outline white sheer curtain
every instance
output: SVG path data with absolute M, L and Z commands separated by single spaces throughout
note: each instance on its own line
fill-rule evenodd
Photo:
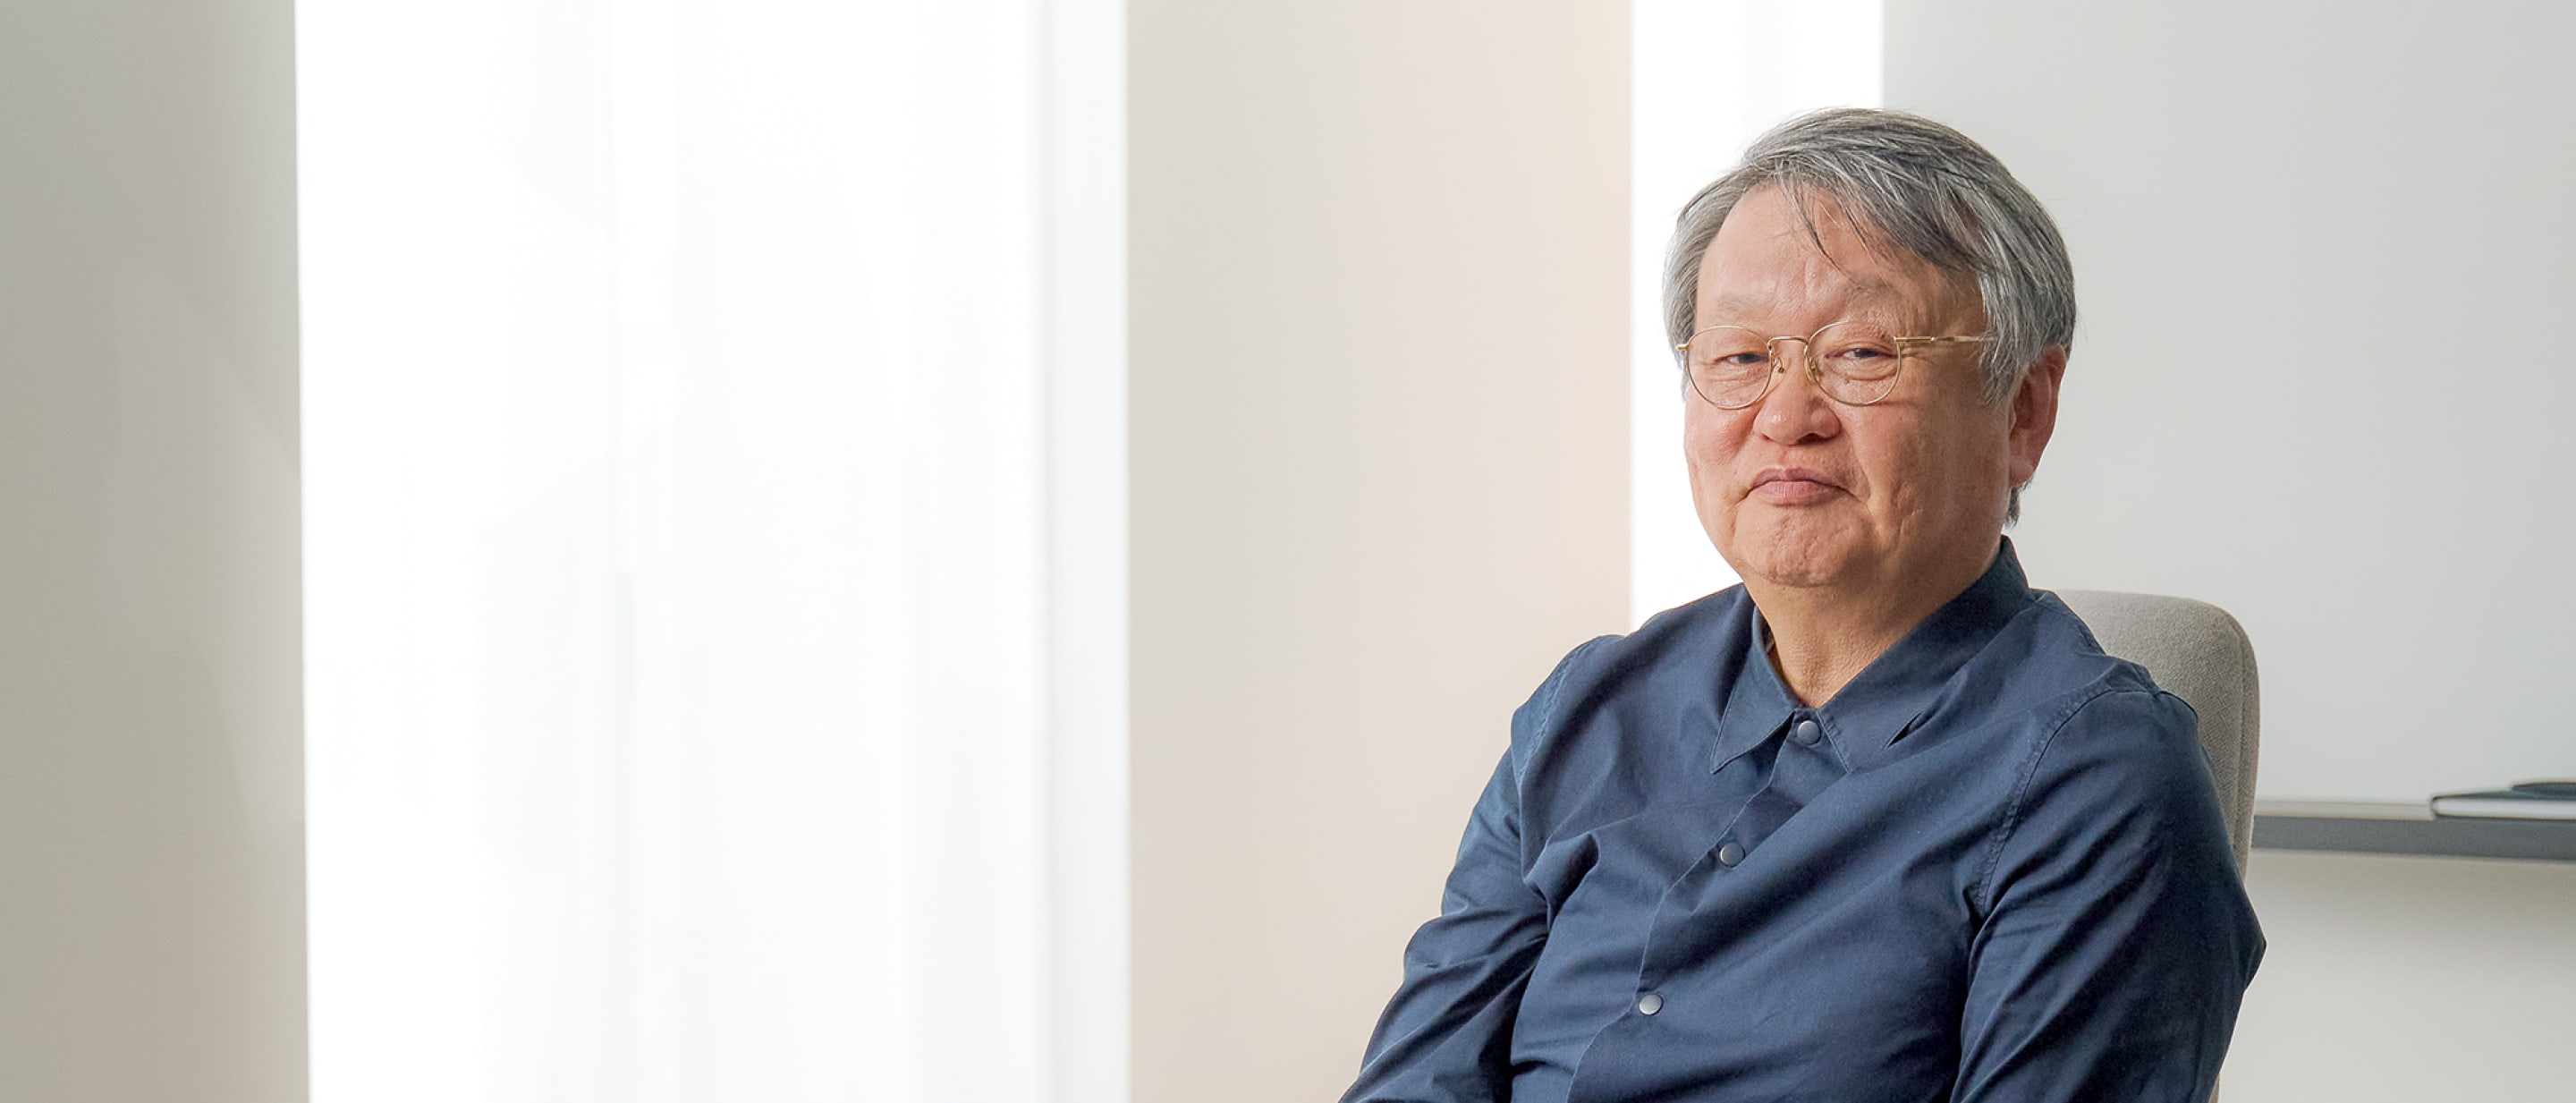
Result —
M 1054 225 L 1084 213 L 1115 225 L 1098 166 L 1116 156 L 1099 82 L 1067 101 L 1050 82 L 1100 73 L 1116 6 L 1033 0 L 306 0 L 298 6 L 307 547 L 309 816 L 314 1099 L 317 1103 L 1108 1099 L 1123 1071 L 1116 433 L 1076 416 L 1115 407 L 1115 329 L 1080 311 L 1104 293 L 1062 286 L 1102 255 L 1099 226 Z M 1107 32 L 1052 21 L 1087 9 L 1112 14 Z

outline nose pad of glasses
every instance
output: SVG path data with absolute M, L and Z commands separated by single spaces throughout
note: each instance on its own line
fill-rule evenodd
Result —
M 1783 386 L 1783 376 L 1789 374 L 1794 365 L 1797 375 L 1804 378 L 1817 395 L 1823 395 L 1825 382 L 1819 362 L 1812 354 L 1812 343 L 1809 339 L 1790 336 L 1773 337 L 1766 345 L 1766 354 L 1772 363 L 1772 375 L 1765 388 L 1765 393 L 1757 398 L 1757 402 Z M 1784 355 L 1783 342 L 1794 342 L 1796 349 L 1795 354 Z

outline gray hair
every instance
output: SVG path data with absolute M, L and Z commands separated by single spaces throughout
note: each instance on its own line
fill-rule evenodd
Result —
M 1685 343 L 1693 332 L 1699 270 L 1705 251 L 1736 204 L 1752 190 L 1766 184 L 1779 186 L 1814 236 L 1810 205 L 1813 194 L 1826 195 L 1858 220 L 1855 228 L 1910 252 L 1945 272 L 1973 272 L 1985 306 L 1989 334 L 1983 357 L 1986 400 L 1999 402 L 2013 393 L 2025 371 L 2051 346 L 2071 349 L 2076 317 L 2072 270 L 2062 238 L 2047 212 L 1989 151 L 1952 128 L 1908 112 L 1838 107 L 1792 118 L 1754 141 L 1740 165 L 1704 188 L 1682 209 L 1665 263 L 1664 308 L 1671 344 Z
M 1855 218 L 1857 230 L 1913 253 L 1941 271 L 1974 273 L 1993 339 L 1983 347 L 1984 396 L 1989 403 L 2009 398 L 2030 366 L 2051 346 L 2071 351 L 2076 314 L 2071 264 L 2060 233 L 2045 209 L 1989 151 L 1951 127 L 1902 111 L 1838 107 L 1798 116 L 1765 133 L 1748 148 L 1741 164 L 1701 190 L 1681 211 L 1664 266 L 1664 308 L 1670 344 L 1681 345 L 1694 333 L 1699 271 L 1705 252 L 1736 204 L 1757 186 L 1778 185 L 1821 248 L 1810 210 L 1811 196 L 1822 193 Z M 2015 486 L 2007 506 L 2007 522 L 2019 519 L 2021 487 Z

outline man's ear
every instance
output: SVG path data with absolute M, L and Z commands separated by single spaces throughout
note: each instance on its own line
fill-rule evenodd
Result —
M 2043 453 L 2053 434 L 2058 408 L 2059 391 L 2067 361 L 2066 348 L 2053 345 L 2047 347 L 2024 375 L 2011 400 L 2010 455 L 2010 485 L 2021 486 L 2033 479 Z

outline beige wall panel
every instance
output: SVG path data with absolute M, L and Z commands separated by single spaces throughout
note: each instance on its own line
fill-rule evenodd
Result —
M 14 0 L 0 14 L 0 350 L 0 885 L 0 1098 L 65 1103 L 277 1103 L 305 1098 L 293 5 L 282 0 L 176 3 Z
M 1508 716 L 1562 654 L 1591 635 L 1622 629 L 1627 597 L 1626 472 L 1628 72 L 1625 6 L 1511 2 L 1255 4 L 1143 0 L 1130 6 L 1134 1086 L 1138 1103 L 1333 1099 L 1355 1073 L 1365 1035 L 1399 975 L 1403 939 L 1437 910 L 1439 887 L 1477 789 L 1506 745 Z

